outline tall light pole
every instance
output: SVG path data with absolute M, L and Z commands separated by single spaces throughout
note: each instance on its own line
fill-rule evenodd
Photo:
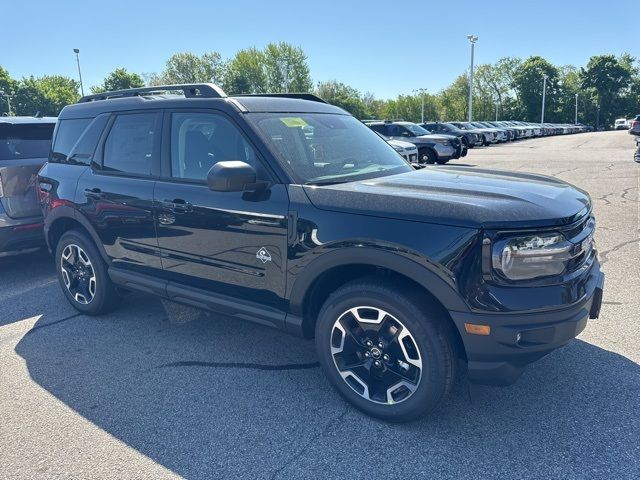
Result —
M 576 124 L 577 126 L 578 120 L 578 99 L 579 95 L 577 92 L 575 95 L 575 117 L 574 124 Z
M 82 96 L 84 96 L 83 84 L 80 66 L 79 58 L 79 54 L 80 50 L 78 48 L 74 48 L 73 50 L 76 55 L 77 64 L 79 76 L 81 91 Z
M 475 43 L 478 39 L 478 37 L 473 35 L 467 35 L 467 39 L 468 39 L 471 45 L 471 57 L 470 70 L 469 93 L 469 100 L 468 117 L 468 121 L 471 122 L 473 117 L 473 84 L 474 62 L 474 49 Z
M 6 99 L 7 104 L 8 108 L 8 115 L 11 116 L 12 114 L 12 109 L 10 100 L 11 96 L 11 95 L 3 90 L 0 90 L 0 96 L 4 96 Z
M 424 123 L 424 95 L 427 91 L 427 89 L 423 88 L 418 88 L 420 89 L 415 89 L 414 88 L 413 93 L 419 93 L 421 96 L 421 123 Z
M 543 88 L 542 105 L 541 122 L 539 123 L 543 124 L 544 122 L 545 107 L 546 93 L 546 85 L 548 77 L 548 75 L 544 74 L 543 75 Z
M 498 111 L 499 103 L 497 99 L 495 102 L 495 120 L 497 123 L 498 119 Z

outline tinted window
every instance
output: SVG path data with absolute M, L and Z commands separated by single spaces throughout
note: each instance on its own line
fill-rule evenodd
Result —
M 25 158 L 47 158 L 54 128 L 54 124 L 14 124 L 0 123 L 0 160 L 17 160 Z
M 370 128 L 375 131 L 384 135 L 387 134 L 386 131 L 385 125 L 375 124 L 371 124 L 373 125 L 368 125 L 369 127 Z
M 56 135 L 52 149 L 51 162 L 66 162 L 67 158 L 70 153 L 72 148 L 78 140 L 86 128 L 92 120 L 90 117 L 85 119 L 77 119 L 59 120 L 56 132 Z
M 222 161 L 239 160 L 247 163 L 260 171 L 254 150 L 244 138 L 236 126 L 224 117 L 217 114 L 201 113 L 172 113 L 171 148 L 171 171 L 173 177 L 198 180 L 205 180 L 210 169 L 215 163 Z
M 107 171 L 146 175 L 150 174 L 153 157 L 154 143 L 156 133 L 157 113 L 142 113 L 140 114 L 127 114 L 117 116 L 111 128 L 104 146 L 103 163 L 103 169 Z
M 66 163 L 79 165 L 88 165 L 91 163 L 97 144 L 109 118 L 108 114 L 104 114 L 94 119 L 82 135 L 73 148 L 69 158 L 67 158 Z

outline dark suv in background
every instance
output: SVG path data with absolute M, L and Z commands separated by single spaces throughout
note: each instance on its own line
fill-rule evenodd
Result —
M 462 138 L 463 144 L 468 148 L 473 148 L 477 146 L 481 146 L 484 144 L 482 136 L 480 134 L 469 131 L 463 130 L 450 123 L 444 122 L 429 122 L 420 124 L 424 128 L 429 131 L 436 134 L 453 135 L 459 138 Z
M 391 421 L 408 421 L 434 408 L 450 392 L 459 366 L 466 368 L 470 381 L 504 385 L 516 380 L 526 365 L 573 339 L 600 311 L 603 281 L 593 241 L 595 225 L 589 194 L 555 178 L 462 167 L 430 166 L 416 170 L 379 136 L 349 114 L 309 94 L 229 96 L 212 84 L 141 88 L 89 96 L 61 111 L 49 161 L 38 174 L 47 243 L 54 254 L 59 283 L 69 302 L 82 313 L 99 314 L 116 307 L 121 290 L 137 290 L 226 315 L 231 321 L 250 320 L 314 339 L 319 360 L 332 385 L 355 406 L 372 415 Z
M 364 123 L 373 130 L 393 140 L 397 140 L 406 141 L 414 144 L 418 150 L 418 157 L 419 163 L 434 164 L 445 164 L 450 160 L 466 156 L 467 152 L 467 148 L 456 135 L 443 134 L 435 134 L 416 124 L 411 122 L 399 121 L 365 121 Z
M 35 189 L 37 172 L 47 160 L 56 119 L 48 117 L 44 118 L 32 117 L 5 117 L 0 117 L 0 257 L 29 252 L 44 246 L 42 216 Z

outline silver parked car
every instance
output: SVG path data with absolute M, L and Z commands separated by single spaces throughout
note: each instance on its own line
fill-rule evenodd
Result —
M 51 140 L 56 122 L 56 117 L 0 117 L 0 257 L 21 253 L 26 253 L 44 246 L 42 215 L 35 187 L 38 171 L 46 161 L 49 153 Z

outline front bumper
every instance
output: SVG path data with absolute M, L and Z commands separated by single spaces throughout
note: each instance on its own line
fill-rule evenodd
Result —
M 567 343 L 583 331 L 589 318 L 597 318 L 600 312 L 604 281 L 604 273 L 598 271 L 592 291 L 579 302 L 567 308 L 541 312 L 516 314 L 486 314 L 451 312 L 452 317 L 462 337 L 467 357 L 468 377 L 471 382 L 489 385 L 509 385 L 517 380 L 526 366 Z M 479 325 L 489 325 L 492 331 L 486 336 L 465 333 L 465 323 Z
M 436 144 L 434 145 L 434 149 L 437 155 L 439 160 L 447 160 L 453 158 L 456 154 L 456 149 L 452 146 L 448 145 Z

